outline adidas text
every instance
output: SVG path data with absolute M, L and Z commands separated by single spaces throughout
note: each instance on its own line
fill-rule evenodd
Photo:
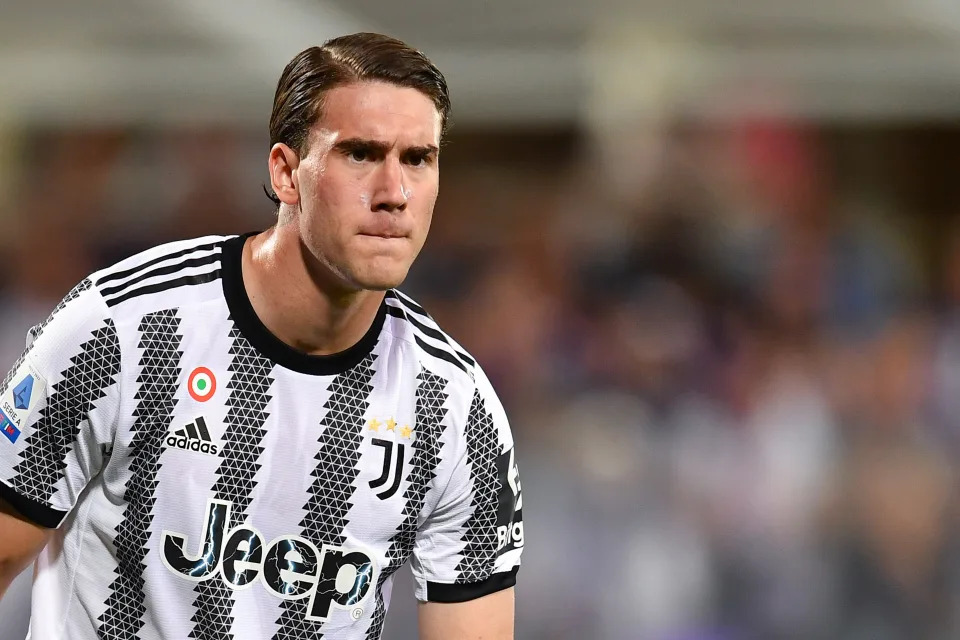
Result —
M 218 448 L 216 444 L 202 441 L 198 439 L 188 438 L 184 436 L 178 437 L 171 435 L 166 438 L 167 446 L 175 447 L 180 449 L 214 455 L 218 454 Z

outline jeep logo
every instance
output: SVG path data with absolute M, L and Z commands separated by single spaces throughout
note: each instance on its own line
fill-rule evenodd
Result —
M 296 536 L 282 536 L 266 544 L 260 533 L 250 526 L 242 525 L 226 531 L 232 503 L 210 499 L 207 504 L 199 554 L 191 555 L 186 551 L 187 536 L 165 530 L 162 535 L 162 559 L 168 569 L 183 578 L 197 582 L 213 578 L 218 574 L 227 585 L 237 590 L 249 587 L 259 578 L 264 587 L 275 597 L 292 600 L 310 597 L 307 619 L 323 622 L 329 618 L 334 607 L 345 608 L 355 607 L 366 598 L 376 580 L 377 567 L 373 559 L 364 552 L 325 545 L 320 549 L 306 539 Z

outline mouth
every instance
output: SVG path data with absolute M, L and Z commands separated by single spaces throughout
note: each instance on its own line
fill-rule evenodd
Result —
M 407 234 L 400 233 L 394 232 L 361 232 L 359 235 L 367 237 L 379 238 L 384 239 L 399 239 L 406 238 Z

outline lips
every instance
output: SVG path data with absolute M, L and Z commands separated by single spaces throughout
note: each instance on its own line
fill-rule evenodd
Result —
M 364 230 L 360 232 L 360 235 L 389 239 L 406 238 L 407 234 L 398 230 L 392 229 L 373 229 L 371 230 Z

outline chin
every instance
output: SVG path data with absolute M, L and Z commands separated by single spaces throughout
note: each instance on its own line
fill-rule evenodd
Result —
M 354 281 L 358 287 L 365 290 L 384 291 L 400 286 L 407 276 L 407 269 L 401 271 L 397 270 L 372 272 L 357 274 Z

